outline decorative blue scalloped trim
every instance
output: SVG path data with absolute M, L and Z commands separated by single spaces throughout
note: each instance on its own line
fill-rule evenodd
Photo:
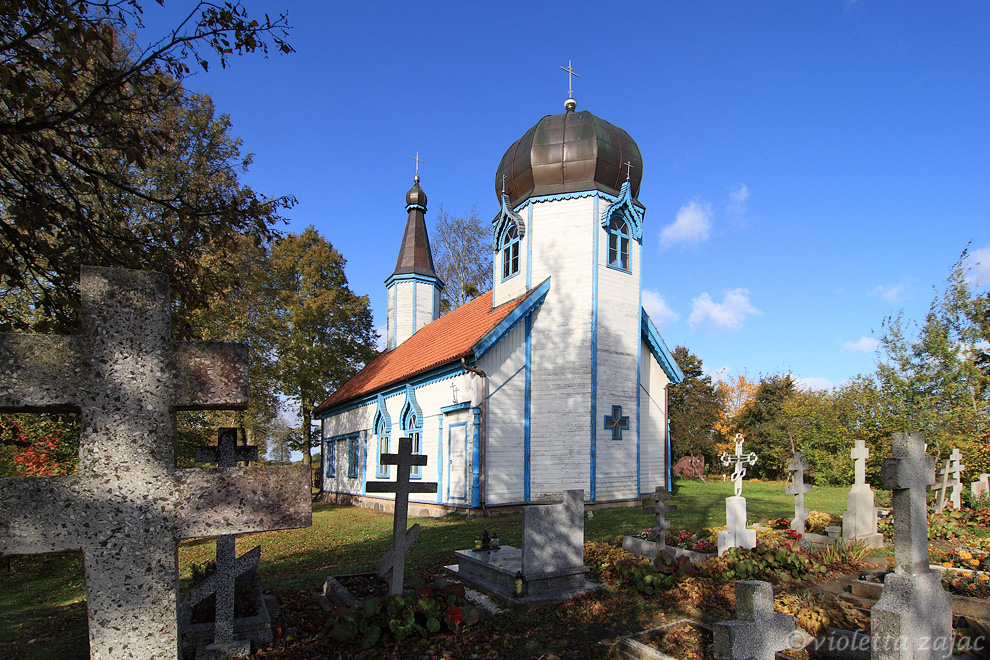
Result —
M 619 197 L 607 207 L 601 217 L 601 226 L 607 230 L 611 219 L 614 214 L 619 213 L 626 219 L 631 228 L 632 237 L 641 243 L 644 217 L 645 213 L 634 204 L 631 192 L 630 182 L 626 181 L 622 184 Z
M 400 412 L 401 427 L 403 431 L 422 431 L 424 419 L 422 410 L 417 401 L 414 388 L 408 384 L 405 387 L 406 399 Z M 409 424 L 409 417 L 410 413 L 416 414 L 417 425 L 411 427 Z
M 498 252 L 502 242 L 502 238 L 511 223 L 515 223 L 517 227 L 517 231 L 520 239 L 526 236 L 526 225 L 520 215 L 509 208 L 509 199 L 507 195 L 503 194 L 501 198 L 501 207 L 499 213 L 493 220 L 493 248 L 495 252 Z
M 673 385 L 679 383 L 684 380 L 684 375 L 666 346 L 645 309 L 641 309 L 641 323 L 642 335 L 649 345 L 652 353 Z
M 421 211 L 425 213 L 427 212 L 427 208 L 425 206 L 417 204 L 413 204 L 405 206 L 407 213 L 411 210 L 416 209 Z

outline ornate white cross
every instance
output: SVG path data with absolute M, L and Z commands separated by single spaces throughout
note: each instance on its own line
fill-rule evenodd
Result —
M 744 438 L 740 432 L 735 437 L 735 455 L 729 455 L 727 451 L 721 455 L 720 459 L 723 466 L 728 467 L 734 463 L 734 470 L 731 477 L 734 484 L 734 492 L 736 496 L 740 496 L 742 491 L 742 480 L 746 474 L 745 464 L 754 465 L 757 461 L 757 455 L 751 451 L 747 454 L 743 454 L 743 448 Z

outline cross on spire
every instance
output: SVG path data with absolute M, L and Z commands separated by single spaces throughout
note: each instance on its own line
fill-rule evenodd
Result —
M 409 493 L 437 493 L 437 482 L 410 482 L 410 474 L 413 466 L 425 466 L 428 462 L 428 456 L 412 453 L 412 437 L 399 438 L 398 454 L 382 454 L 380 460 L 382 465 L 397 465 L 396 481 L 369 481 L 366 488 L 368 493 L 395 493 L 393 528 L 393 547 L 380 559 L 378 572 L 383 578 L 391 571 L 390 595 L 399 595 L 403 594 L 404 570 L 404 556 L 406 551 L 418 538 L 420 527 L 417 523 L 407 530 Z
M 752 452 L 744 455 L 742 452 L 744 438 L 740 432 L 734 438 L 736 447 L 734 455 L 730 455 L 725 451 L 720 458 L 722 465 L 728 467 L 734 463 L 734 470 L 732 476 L 732 480 L 734 483 L 734 492 L 736 496 L 740 496 L 742 491 L 742 480 L 746 473 L 745 464 L 754 465 L 757 460 L 756 454 Z
M 566 67 L 560 66 L 561 69 L 568 73 L 568 98 L 571 99 L 573 98 L 572 82 L 572 77 L 581 77 L 573 69 L 571 65 L 571 60 L 568 61 L 568 66 Z
M 424 162 L 426 162 L 421 159 L 420 159 L 418 155 L 418 151 L 417 151 L 415 157 L 409 157 L 415 161 L 416 161 L 415 178 L 416 176 L 417 182 L 419 176 L 418 172 L 420 163 Z
M 504 196 L 505 192 L 505 183 L 507 176 L 508 175 L 503 174 L 502 177 L 502 193 Z

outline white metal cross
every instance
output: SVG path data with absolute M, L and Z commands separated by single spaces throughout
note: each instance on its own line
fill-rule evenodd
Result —
M 415 174 L 418 178 L 418 173 L 420 162 L 426 162 L 419 158 L 417 150 L 415 157 L 409 157 L 412 159 L 416 161 L 416 167 Z
M 728 467 L 734 463 L 734 470 L 732 474 L 732 480 L 734 483 L 734 491 L 736 496 L 741 495 L 742 489 L 742 480 L 746 473 L 745 464 L 753 465 L 757 462 L 757 457 L 755 453 L 751 452 L 745 455 L 742 453 L 744 438 L 740 432 L 734 438 L 736 447 L 734 455 L 730 455 L 725 451 L 720 458 L 722 465 Z
M 567 68 L 562 66 L 560 68 L 568 73 L 568 83 L 569 87 L 568 94 L 568 98 L 573 98 L 572 83 L 572 77 L 581 77 L 573 69 L 571 65 L 571 61 L 569 60 Z

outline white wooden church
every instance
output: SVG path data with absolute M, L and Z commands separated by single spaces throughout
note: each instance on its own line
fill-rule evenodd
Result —
M 637 145 L 625 131 L 586 111 L 577 111 L 574 99 L 567 99 L 565 113 L 546 116 L 508 148 L 496 171 L 495 192 L 501 206 L 492 223 L 494 289 L 441 317 L 440 301 L 443 285 L 435 272 L 425 220 L 427 198 L 417 178 L 406 196 L 407 220 L 395 269 L 385 282 L 388 294 L 387 349 L 314 410 L 322 421 L 325 499 L 390 509 L 392 494 L 367 494 L 368 481 L 395 479 L 394 469 L 380 463 L 380 454 L 396 450 L 399 437 L 413 437 L 413 452 L 428 455 L 428 465 L 414 469 L 413 478 L 437 483 L 437 492 L 410 496 L 414 512 L 439 514 L 446 510 L 476 510 L 560 498 L 566 489 L 584 489 L 588 503 L 613 504 L 634 501 L 669 480 L 671 458 L 666 389 L 684 377 L 642 306 L 642 239 L 645 207 L 637 200 L 644 165 Z

